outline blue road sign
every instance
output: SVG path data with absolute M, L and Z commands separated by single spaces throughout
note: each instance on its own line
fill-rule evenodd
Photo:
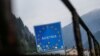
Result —
M 38 26 L 34 26 L 35 32 L 35 36 L 37 48 L 38 52 L 46 52 L 59 50 L 64 49 L 63 43 L 61 30 L 61 26 L 60 22 L 56 22 L 56 23 L 47 24 Z

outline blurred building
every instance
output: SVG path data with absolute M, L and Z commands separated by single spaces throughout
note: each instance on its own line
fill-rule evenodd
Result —
M 72 49 L 67 49 L 66 51 L 66 55 L 69 56 L 78 56 L 78 53 L 76 48 L 70 48 Z M 89 56 L 89 50 L 88 49 L 84 49 L 84 56 Z
M 89 56 L 89 51 L 90 50 L 86 49 L 84 51 L 84 56 Z
M 78 56 L 77 49 L 76 48 L 72 48 L 67 50 L 66 51 L 67 56 Z

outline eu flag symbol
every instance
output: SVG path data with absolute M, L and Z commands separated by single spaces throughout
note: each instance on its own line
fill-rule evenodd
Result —
M 54 51 L 62 49 L 64 49 L 63 43 L 61 30 L 61 26 L 60 22 L 55 22 L 57 23 L 46 24 L 44 25 L 34 26 L 35 34 L 36 43 L 38 52 L 45 52 Z

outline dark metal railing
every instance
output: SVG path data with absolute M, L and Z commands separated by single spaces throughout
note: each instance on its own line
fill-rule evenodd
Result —
M 70 0 L 62 0 L 62 1 L 67 7 L 71 13 L 72 14 L 73 26 L 75 39 L 78 53 L 78 56 L 84 56 L 83 52 L 83 48 L 82 43 L 80 29 L 80 25 L 84 28 L 87 33 L 89 46 L 90 54 L 90 56 L 100 56 L 100 45 L 98 41 L 97 41 L 92 33 L 86 25 L 78 14 L 75 9 L 69 1 Z

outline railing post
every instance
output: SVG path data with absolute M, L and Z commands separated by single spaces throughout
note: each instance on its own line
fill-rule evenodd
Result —
M 93 52 L 93 48 L 92 41 L 90 40 L 92 40 L 90 35 L 88 31 L 87 32 L 88 38 L 89 50 L 90 51 L 89 55 L 91 56 L 95 56 L 95 54 Z
M 98 45 L 99 56 L 100 56 L 100 45 Z
M 73 15 L 73 23 L 74 33 L 76 44 L 78 52 L 78 56 L 84 56 L 83 51 L 83 47 L 81 37 L 80 29 L 78 17 L 76 13 Z
M 97 56 L 99 56 L 99 50 L 96 42 L 94 40 L 94 44 L 95 54 Z
M 68 0 L 62 0 L 63 3 L 64 1 L 64 3 L 68 8 L 71 12 L 73 19 L 72 17 L 73 22 L 73 26 L 75 39 L 78 53 L 78 56 L 84 56 L 83 53 L 83 49 L 81 37 L 80 28 L 79 23 L 79 19 L 78 15 L 76 11 L 72 5 Z

